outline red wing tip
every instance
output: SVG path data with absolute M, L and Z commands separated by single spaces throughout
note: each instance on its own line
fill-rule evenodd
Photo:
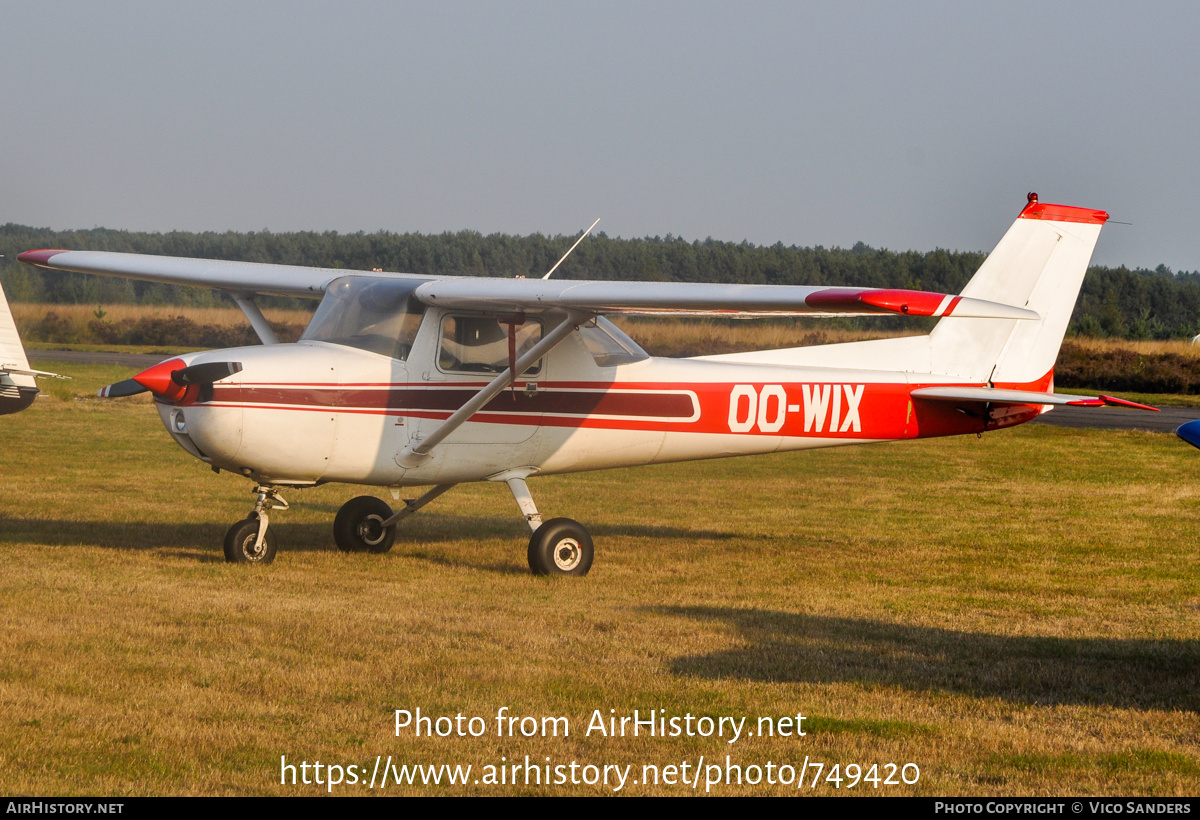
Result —
M 39 250 L 32 250 L 18 254 L 18 260 L 25 263 L 35 265 L 45 265 L 49 263 L 50 258 L 59 253 L 68 252 L 64 249 L 43 249 Z
M 1105 395 L 1097 397 L 1106 404 L 1156 412 L 1161 412 L 1160 408 L 1155 407 Z
M 811 294 L 804 300 L 809 307 L 848 311 L 863 310 L 919 316 L 932 316 L 948 297 L 944 294 L 898 289 L 871 289 L 829 288 Z
M 1109 214 L 1102 210 L 1046 203 L 1040 203 L 1035 198 L 1030 200 L 1020 214 L 1019 218 L 1103 225 L 1109 219 Z

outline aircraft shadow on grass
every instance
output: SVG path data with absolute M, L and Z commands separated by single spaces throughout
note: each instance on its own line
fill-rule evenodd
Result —
M 208 523 L 86 522 L 46 519 L 13 518 L 0 516 L 0 545 L 35 544 L 68 547 L 86 546 L 133 551 L 170 548 L 176 557 L 191 557 L 203 562 L 225 560 L 222 551 L 212 545 L 223 543 L 225 528 Z M 513 532 L 528 532 L 524 525 L 507 518 L 484 518 L 465 516 L 446 515 L 413 520 L 400 525 L 393 551 L 414 558 L 445 566 L 459 566 L 503 574 L 527 574 L 524 563 L 485 563 L 455 560 L 455 554 L 441 555 L 426 548 L 491 534 L 499 538 L 511 538 Z M 283 523 L 276 526 L 282 552 L 319 552 L 336 550 L 330 523 Z M 606 525 L 595 529 L 600 537 L 625 536 L 640 538 L 682 538 L 718 541 L 732 539 L 737 534 L 713 531 L 693 531 L 676 528 L 639 525 Z M 523 558 L 524 552 L 513 552 L 514 556 Z
M 847 683 L 969 695 L 1037 705 L 1103 705 L 1123 708 L 1200 711 L 1200 640 L 1164 640 L 1038 637 L 1017 637 L 914 626 L 870 620 L 807 615 L 764 610 L 709 607 L 656 607 L 646 610 L 659 614 L 726 623 L 738 630 L 746 646 L 709 654 L 679 657 L 670 664 L 672 672 L 681 676 L 721 679 L 737 678 L 762 682 Z
M 205 553 L 204 559 L 225 561 L 221 549 L 212 545 L 222 543 L 225 528 L 218 525 L 202 523 L 176 523 L 77 521 L 0 517 L 0 545 L 31 544 L 68 547 L 90 547 L 133 551 L 172 548 L 180 555 L 191 555 L 191 549 Z M 311 524 L 287 524 L 279 526 L 280 539 L 286 539 L 286 549 L 299 552 L 335 550 L 329 525 Z

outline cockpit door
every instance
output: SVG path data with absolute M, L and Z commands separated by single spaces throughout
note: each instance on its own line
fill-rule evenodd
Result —
M 436 322 L 436 343 L 427 348 L 429 359 L 422 364 L 422 378 L 413 380 L 412 423 L 418 436 L 427 435 L 451 414 L 509 367 L 510 352 L 517 357 L 541 340 L 543 329 L 542 320 L 531 317 L 504 317 L 446 312 L 425 317 L 427 322 Z M 538 398 L 539 383 L 546 378 L 546 364 L 545 360 L 539 362 L 453 434 L 448 444 L 516 444 L 529 440 L 537 431 L 541 422 L 540 402 Z

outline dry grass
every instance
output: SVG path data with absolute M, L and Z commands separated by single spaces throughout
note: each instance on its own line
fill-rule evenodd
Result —
M 1090 351 L 1098 353 L 1127 350 L 1143 355 L 1175 354 L 1189 358 L 1200 358 L 1200 345 L 1194 344 L 1187 340 L 1148 340 L 1142 341 L 1118 339 L 1096 339 L 1085 337 L 1072 337 L 1071 341 Z
M 553 581 L 529 577 L 523 564 L 527 532 L 503 486 L 461 486 L 404 524 L 391 554 L 346 556 L 333 550 L 329 522 L 354 488 L 331 486 L 289 495 L 294 509 L 277 518 L 282 551 L 273 567 L 248 570 L 223 564 L 218 546 L 226 528 L 250 508 L 247 481 L 210 472 L 173 445 L 146 404 L 48 399 L 0 422 L 8 446 L 0 449 L 0 538 L 10 562 L 0 586 L 0 769 L 6 794 L 308 794 L 320 789 L 279 784 L 279 759 L 371 764 L 378 753 L 397 762 L 483 765 L 508 760 L 659 765 L 732 756 L 735 762 L 916 762 L 922 773 L 918 786 L 880 789 L 890 794 L 1196 794 L 1200 787 L 1200 679 L 1200 580 L 1197 573 L 1198 455 L 1171 436 L 1031 427 L 984 436 L 578 475 L 531 482 L 543 511 L 585 521 L 598 541 L 597 564 L 587 579 Z M 584 738 L 591 710 L 636 710 L 712 716 L 808 715 L 806 738 Z M 566 739 L 394 737 L 392 710 L 418 707 L 431 714 L 568 716 L 573 734 Z M 406 788 L 413 793 L 605 793 L 603 787 L 483 787 Z M 81 394 L 112 378 L 113 372 L 77 372 Z M 686 794 L 687 787 L 638 785 L 626 793 Z M 720 794 L 792 792 L 762 785 L 718 788 Z
M 83 328 L 96 318 L 97 309 L 104 312 L 103 321 L 117 323 L 125 320 L 156 319 L 168 319 L 178 316 L 184 316 L 199 325 L 234 326 L 244 326 L 247 320 L 241 310 L 235 307 L 212 307 L 206 308 L 164 305 L 139 305 L 131 304 L 97 305 L 22 303 L 11 303 L 11 309 L 18 326 L 40 319 L 52 311 Z M 282 310 L 267 308 L 262 311 L 269 321 L 285 324 L 306 324 L 312 314 L 311 310 Z

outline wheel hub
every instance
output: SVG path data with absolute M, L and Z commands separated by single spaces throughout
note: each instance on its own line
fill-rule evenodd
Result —
M 582 551 L 578 542 L 571 538 L 565 538 L 556 544 L 553 551 L 554 561 L 557 568 L 562 571 L 567 572 L 577 567 L 582 558 Z
M 371 515 L 362 521 L 358 528 L 358 533 L 364 542 L 372 546 L 380 543 L 383 539 L 385 535 L 385 530 L 382 525 L 383 519 L 376 515 Z
M 266 547 L 265 538 L 263 544 L 259 545 L 256 550 L 257 533 L 253 533 L 244 540 L 242 550 L 247 559 L 251 561 L 256 561 L 260 559 L 266 551 Z

